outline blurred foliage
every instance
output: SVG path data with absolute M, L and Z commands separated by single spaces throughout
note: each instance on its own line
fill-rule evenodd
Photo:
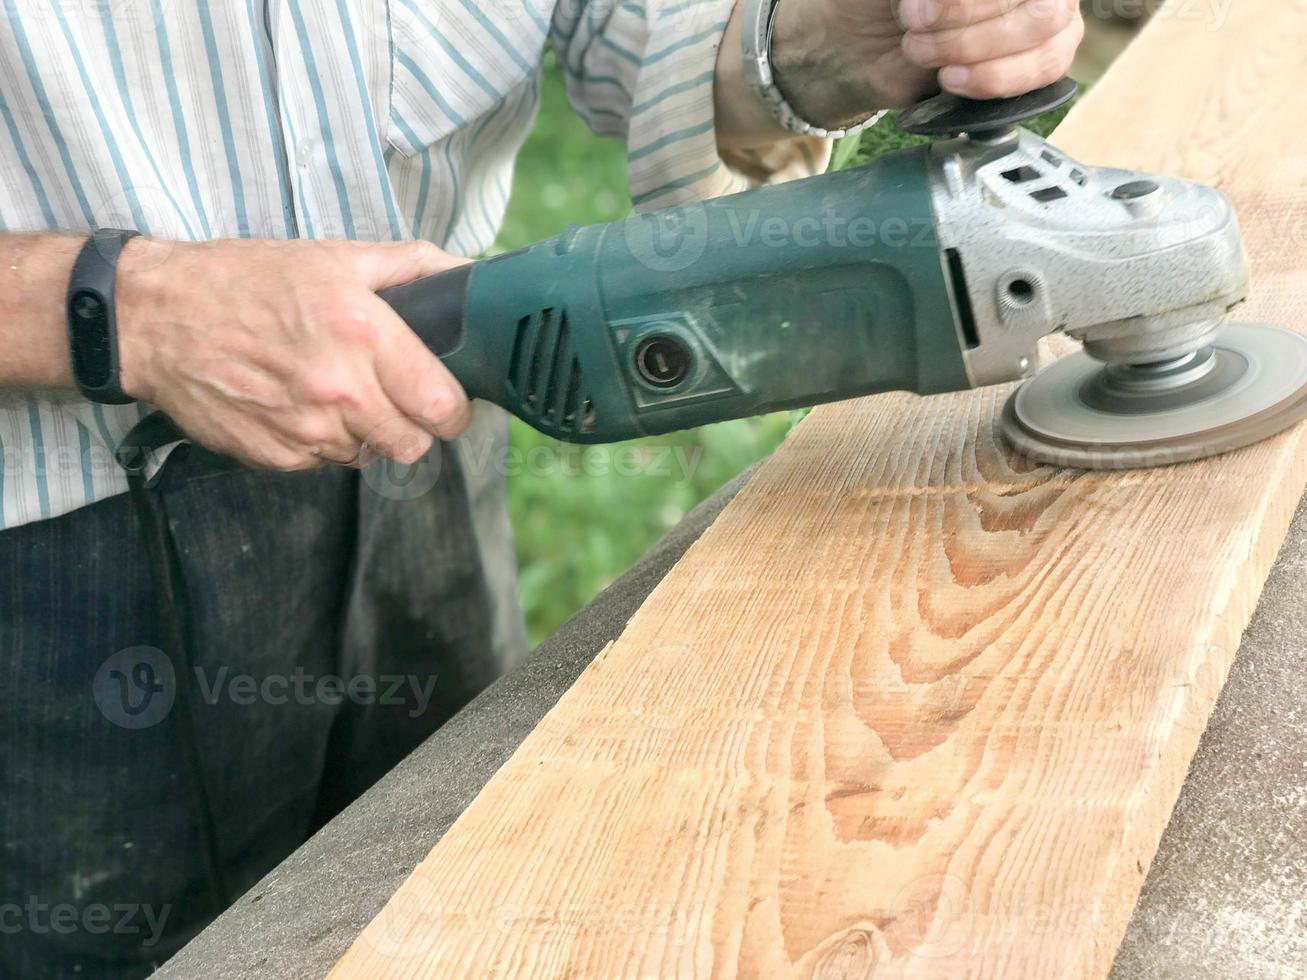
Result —
M 715 489 L 777 447 L 802 413 L 783 413 L 607 446 L 564 446 L 516 420 L 512 421 L 509 507 L 517 538 L 520 591 L 532 643 L 539 642 L 633 564 L 665 532 Z M 518 160 L 510 204 L 496 250 L 518 247 L 556 234 L 570 224 L 588 224 L 620 218 L 630 213 L 623 146 L 594 136 L 568 106 L 560 74 L 551 65 L 546 73 L 539 118 Z M 840 142 L 835 165 L 857 165 L 879 154 L 922 142 L 897 130 L 889 117 L 864 134 Z M 1062 116 L 1061 110 L 1039 120 L 1036 128 L 1046 133 Z
M 519 584 L 532 642 L 538 642 L 623 572 L 696 504 L 751 464 L 769 454 L 782 441 L 792 425 L 788 414 L 778 414 L 606 446 L 562 446 L 515 420 L 511 437 L 522 464 L 510 479 L 510 507 L 517 539 L 520 568 Z
M 534 128 L 518 156 L 510 202 L 495 250 L 516 248 L 555 235 L 570 224 L 587 225 L 624 217 L 632 213 L 626 181 L 624 147 L 616 141 L 595 136 L 568 104 L 561 75 L 550 54 L 542 88 L 540 111 Z

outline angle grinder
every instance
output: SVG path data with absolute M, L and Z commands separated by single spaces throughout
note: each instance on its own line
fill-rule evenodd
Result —
M 1146 467 L 1200 458 L 1262 440 L 1307 416 L 1307 338 L 1282 328 L 1228 321 L 1248 291 L 1248 268 L 1231 202 L 1217 189 L 1181 179 L 1081 164 L 1018 124 L 1072 99 L 1076 83 L 1067 79 L 1015 99 L 975 101 L 942 94 L 899 114 L 902 129 L 939 138 L 852 169 L 567 231 L 551 239 L 380 293 L 451 370 L 470 395 L 497 403 L 546 434 L 570 442 L 606 442 L 889 390 L 946 393 L 1030 377 L 1007 400 L 999 429 L 1015 449 L 1045 463 L 1101 469 Z M 1036 373 L 1038 340 L 1057 331 L 1082 341 L 1082 350 Z

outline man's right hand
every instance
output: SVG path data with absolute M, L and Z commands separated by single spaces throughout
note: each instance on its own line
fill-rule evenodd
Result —
M 372 244 L 341 242 L 226 240 L 191 244 L 136 238 L 129 243 L 120 259 L 115 287 L 122 385 L 126 394 L 161 407 L 195 442 L 254 466 L 284 470 L 308 469 L 326 462 L 352 464 L 375 453 L 405 464 L 417 461 L 436 438 L 451 439 L 468 425 L 471 407 L 459 383 L 375 291 L 448 269 L 463 262 L 427 242 Z

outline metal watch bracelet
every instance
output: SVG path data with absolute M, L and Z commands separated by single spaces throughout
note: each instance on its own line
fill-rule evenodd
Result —
M 779 0 L 742 0 L 742 18 L 741 41 L 745 77 L 750 87 L 766 104 L 775 120 L 788 131 L 801 135 L 825 138 L 838 138 L 857 133 L 871 127 L 883 117 L 884 112 L 876 112 L 857 124 L 839 129 L 827 129 L 813 125 L 803 119 L 791 106 L 777 85 L 772 64 L 771 47 L 775 17 Z

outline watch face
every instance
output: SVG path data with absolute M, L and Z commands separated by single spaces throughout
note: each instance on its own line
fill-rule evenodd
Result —
M 109 307 L 103 296 L 96 290 L 80 289 L 69 300 L 69 321 L 71 329 L 71 352 L 73 372 L 79 386 L 85 389 L 98 389 L 109 383 L 113 375 L 113 360 L 110 342 Z

